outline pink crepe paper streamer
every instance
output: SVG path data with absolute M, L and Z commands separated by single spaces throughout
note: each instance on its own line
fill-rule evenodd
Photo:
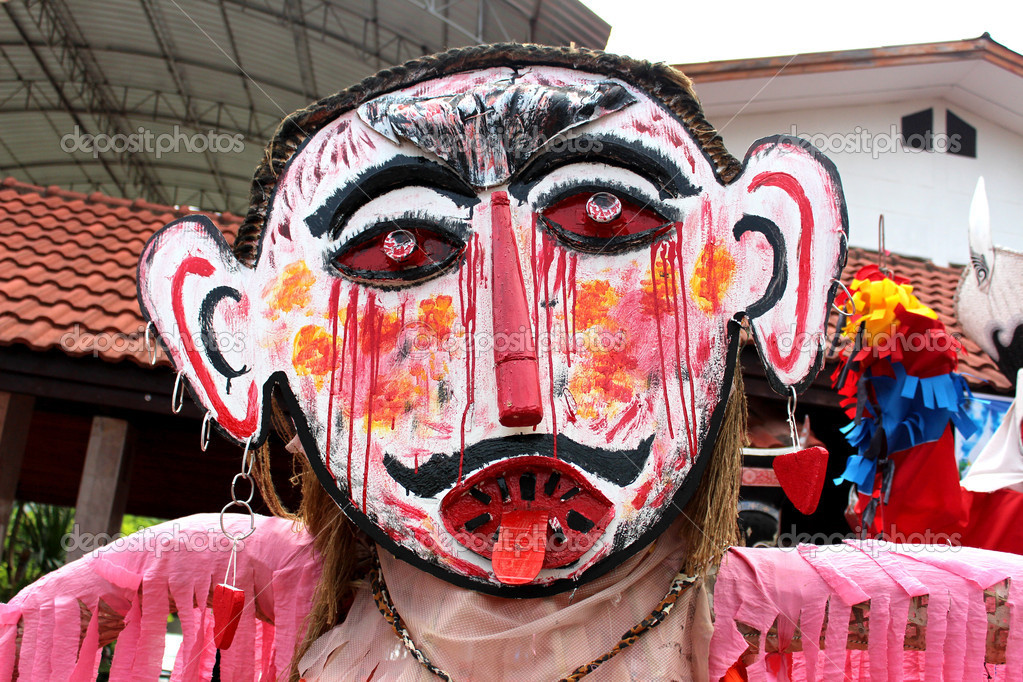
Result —
M 92 614 L 78 654 L 78 659 L 70 678 L 71 682 L 91 682 L 96 679 L 100 660 L 101 649 L 99 645 L 99 611 L 93 603 L 91 610 Z
M 801 622 L 804 652 L 786 655 L 759 656 L 748 669 L 750 680 L 830 680 L 843 678 L 881 680 L 987 680 L 984 659 L 987 620 L 982 591 L 1006 579 L 1020 582 L 1020 590 L 1010 581 L 1009 603 L 1012 607 L 1006 666 L 988 666 L 995 679 L 1021 679 L 1020 655 L 1023 651 L 1023 596 L 1023 557 L 978 549 L 934 546 L 897 546 L 871 541 L 832 546 L 800 546 L 797 550 L 732 548 L 722 563 L 715 588 L 715 630 L 711 645 L 710 675 L 713 680 L 719 679 L 747 648 L 734 623 L 739 620 L 766 633 L 777 617 L 782 647 L 791 627 L 782 628 L 782 622 Z M 928 594 L 927 652 L 905 652 L 903 647 L 910 598 Z M 870 599 L 870 634 L 867 651 L 845 650 L 851 605 Z M 829 619 L 823 653 L 815 649 L 822 625 L 817 614 L 829 603 Z
M 21 611 L 18 607 L 4 604 L 0 604 L 0 679 L 10 679 L 13 675 L 13 669 L 16 652 L 17 625 L 21 618 Z
M 19 621 L 24 629 L 19 662 L 21 680 L 94 680 L 99 660 L 97 607 L 101 600 L 126 619 L 112 663 L 111 680 L 155 679 L 159 674 L 164 646 L 167 616 L 172 598 L 182 620 L 183 640 L 172 679 L 186 681 L 208 679 L 213 667 L 212 618 L 205 604 L 212 584 L 222 582 L 231 548 L 219 528 L 219 515 L 206 513 L 151 527 L 100 549 L 47 575 L 18 594 L 9 605 L 0 604 L 0 681 L 13 679 L 14 640 Z M 222 658 L 226 680 L 258 679 L 261 674 L 286 672 L 302 631 L 321 567 L 310 536 L 285 519 L 257 517 L 255 534 L 246 539 L 238 554 L 238 579 L 248 598 L 239 632 L 244 633 Z M 80 650 L 77 643 L 81 633 L 79 601 L 89 606 L 93 614 Z M 255 598 L 263 612 L 280 619 L 276 628 L 255 620 Z M 228 515 L 227 526 L 235 532 L 247 529 L 248 517 Z
M 801 616 L 809 623 L 818 622 L 818 632 L 830 591 L 822 580 L 796 552 L 733 548 L 726 557 L 716 581 L 714 606 L 716 614 L 715 630 L 711 643 L 710 675 L 713 680 L 719 679 L 747 648 L 735 625 L 737 620 L 766 633 L 777 618 L 781 645 L 785 646 Z M 771 669 L 777 666 L 787 676 L 788 667 L 785 661 L 770 661 L 762 650 L 747 670 L 750 681 L 775 679 Z M 816 654 L 811 638 L 804 637 L 804 644 Z M 816 667 L 816 659 L 813 654 L 807 659 L 811 668 Z

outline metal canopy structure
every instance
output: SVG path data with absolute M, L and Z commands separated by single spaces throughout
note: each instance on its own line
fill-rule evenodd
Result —
M 576 0 L 31 0 L 0 0 L 0 173 L 26 182 L 215 211 L 245 212 L 251 174 L 278 122 L 289 112 L 350 85 L 381 68 L 452 47 L 489 42 L 516 41 L 603 48 L 611 27 Z

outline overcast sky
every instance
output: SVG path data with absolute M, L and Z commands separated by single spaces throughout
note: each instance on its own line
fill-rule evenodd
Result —
M 1012 0 L 937 1 L 925 3 L 890 0 L 863 0 L 855 4 L 800 0 L 783 0 L 776 2 L 737 0 L 715 3 L 674 0 L 582 0 L 589 7 L 613 26 L 607 50 L 639 58 L 677 63 L 769 56 L 975 38 L 987 31 L 996 41 L 1023 54 L 1023 2 Z

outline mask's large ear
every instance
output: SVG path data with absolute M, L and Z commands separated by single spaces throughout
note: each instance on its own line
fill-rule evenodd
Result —
M 846 258 L 848 219 L 839 177 L 834 165 L 806 141 L 790 136 L 777 136 L 757 141 L 747 153 L 742 174 L 728 186 L 733 205 L 743 206 L 743 215 L 734 228 L 735 238 L 741 240 L 747 232 L 760 232 L 774 249 L 773 277 L 760 299 L 746 308 L 745 313 L 750 320 L 759 352 L 773 388 L 784 395 L 792 386 L 801 391 L 813 380 L 823 361 L 829 311 L 839 285 L 838 280 Z
M 138 268 L 138 298 L 143 315 L 152 322 L 175 367 L 188 381 L 197 402 L 207 409 L 226 433 L 242 443 L 251 437 L 258 442 L 261 432 L 261 389 L 266 377 L 260 377 L 255 355 L 258 345 L 249 332 L 249 285 L 254 272 L 237 261 L 219 230 L 204 216 L 190 216 L 167 225 L 151 238 L 143 251 Z

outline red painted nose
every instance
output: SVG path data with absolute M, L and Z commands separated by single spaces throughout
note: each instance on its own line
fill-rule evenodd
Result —
M 506 192 L 494 192 L 491 199 L 492 247 L 493 252 L 491 285 L 494 332 L 494 358 L 500 423 L 505 426 L 534 426 L 542 422 L 543 412 L 540 393 L 538 361 L 532 335 L 525 288 L 512 224 L 509 200 Z

